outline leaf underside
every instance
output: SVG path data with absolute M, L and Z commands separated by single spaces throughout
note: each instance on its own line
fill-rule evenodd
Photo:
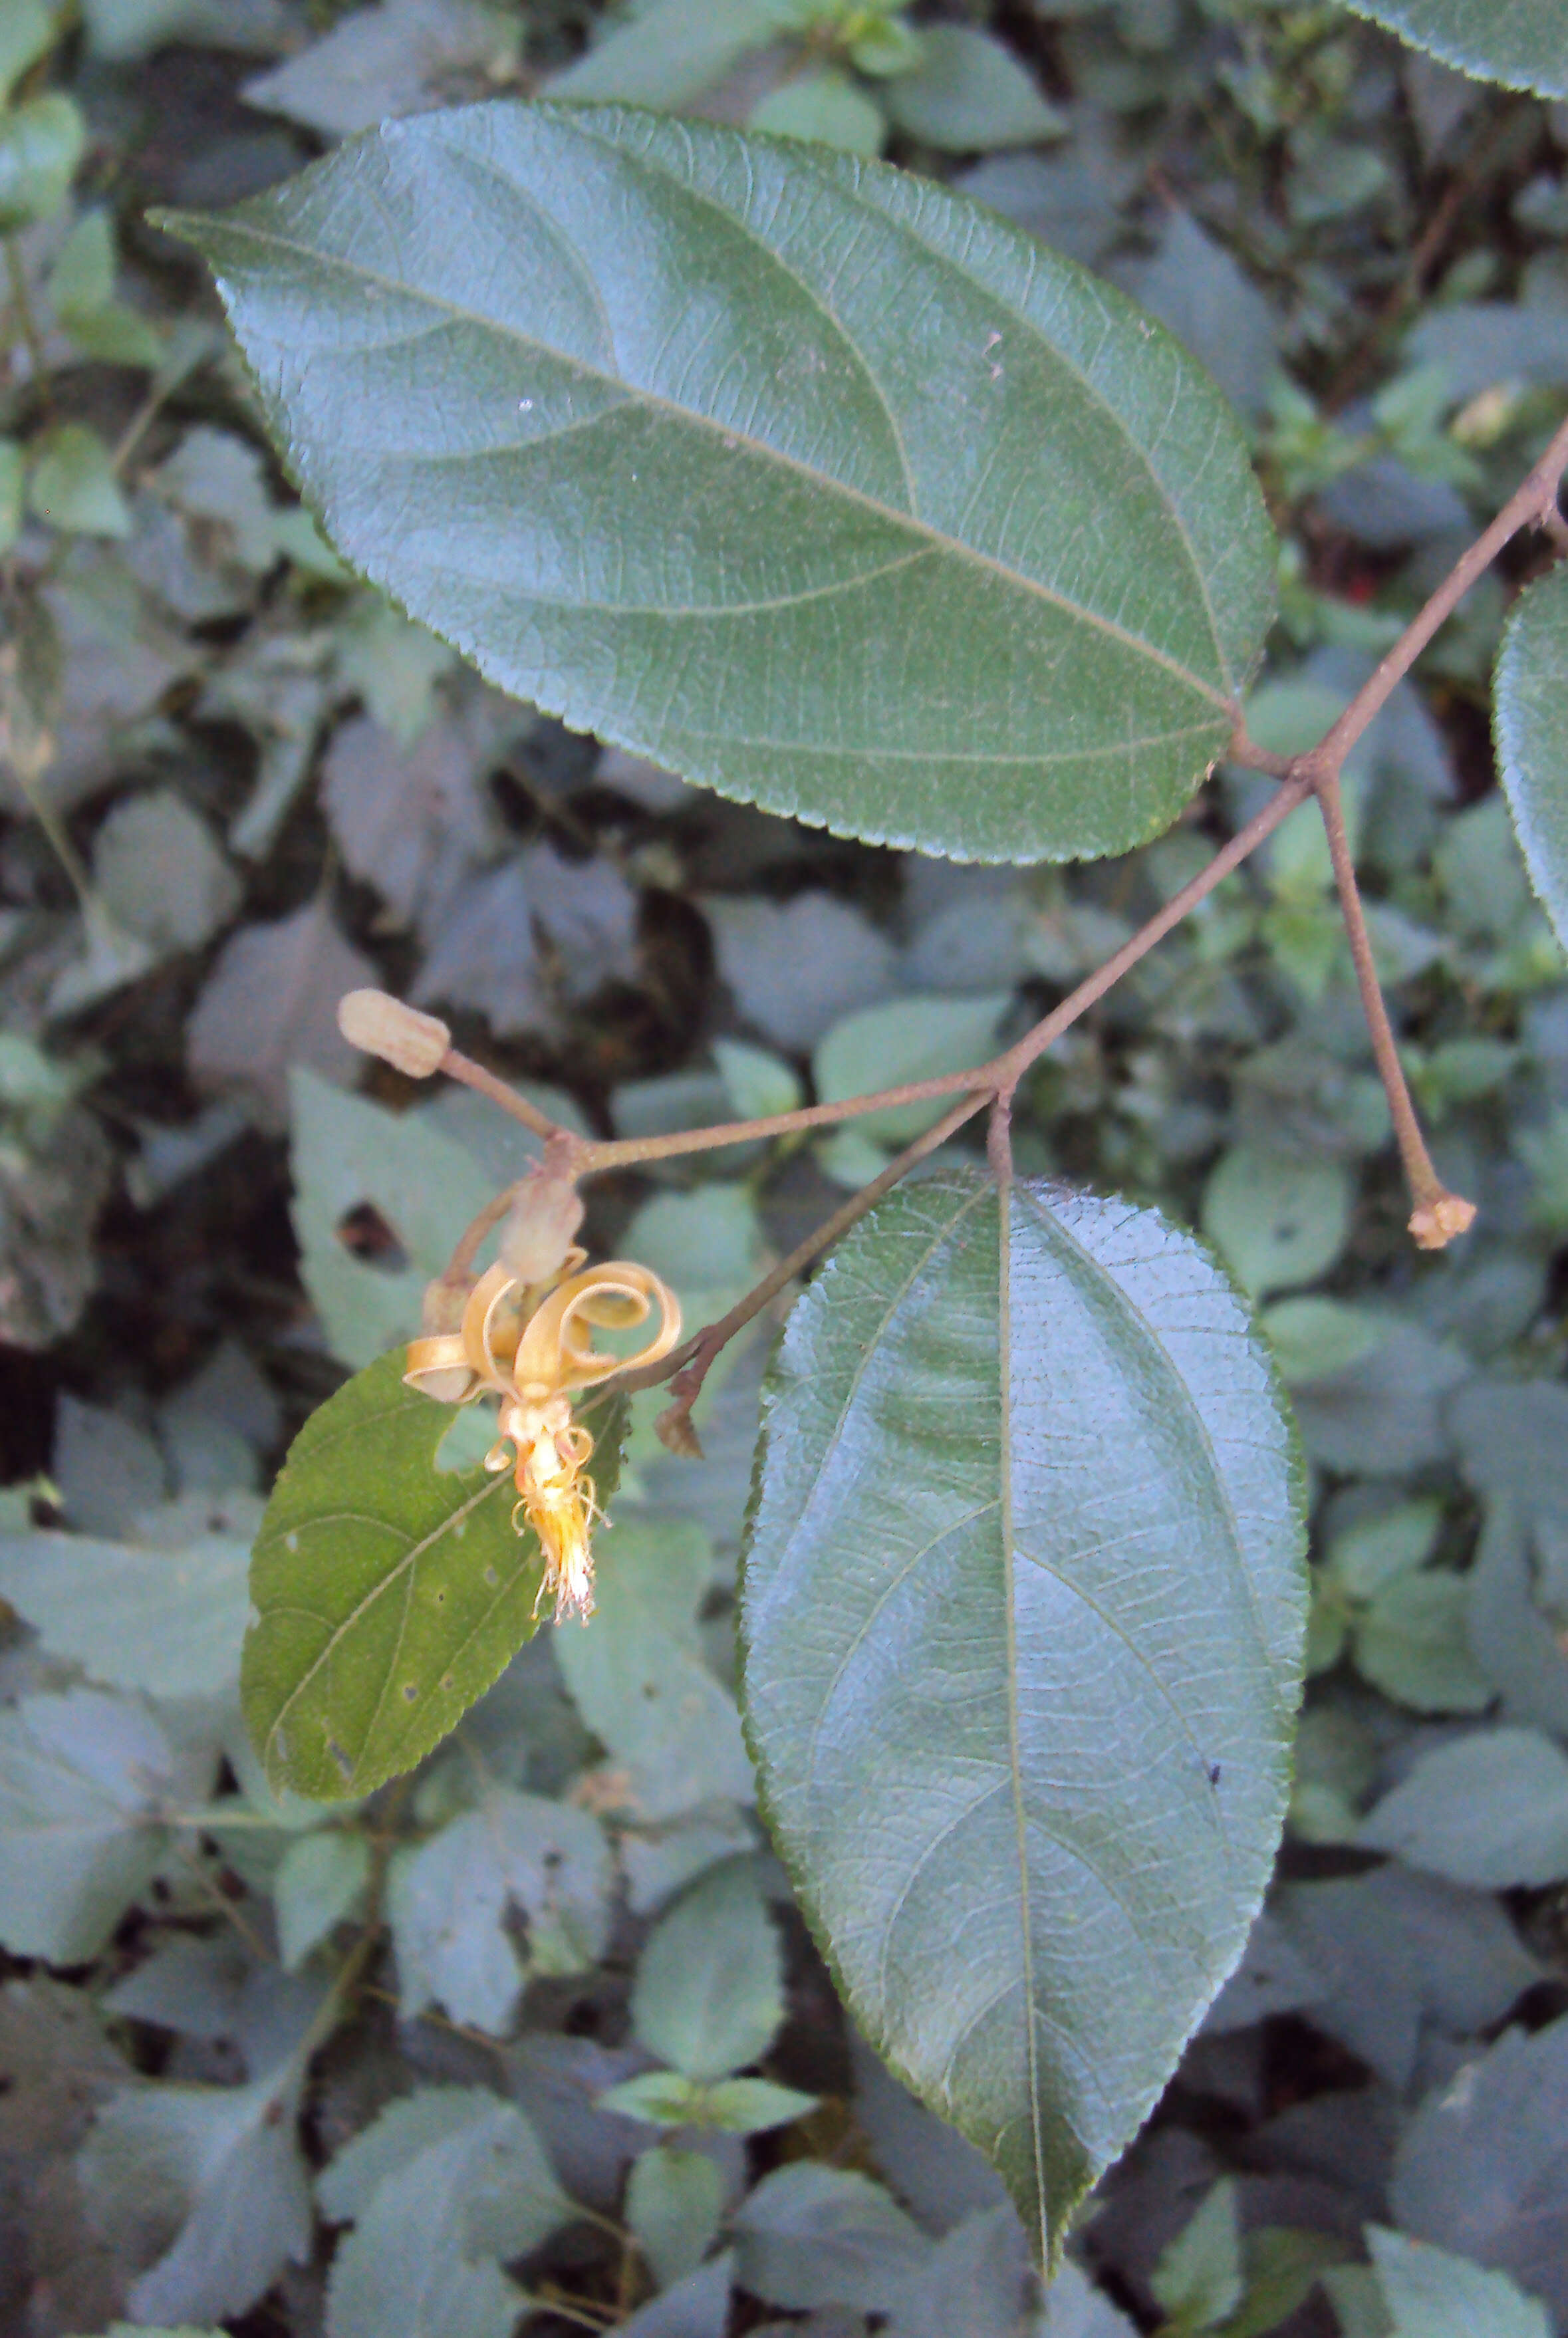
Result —
M 416 1763 L 446 1737 L 536 1628 L 535 1606 L 544 1571 L 536 1536 L 512 1530 L 515 1490 L 509 1473 L 437 1471 L 434 1457 L 454 1413 L 403 1385 L 400 1350 L 358 1374 L 306 1421 L 281 1470 L 252 1555 L 250 1585 L 255 1614 L 244 1645 L 240 1690 L 245 1720 L 271 1783 L 321 1801 L 362 1795 Z M 621 1421 L 601 1417 L 590 1424 L 598 1439 L 593 1474 L 600 1499 L 608 1498 L 618 1469 Z
M 1563 947 L 1568 949 L 1568 567 L 1558 566 L 1520 595 L 1507 623 L 1497 666 L 1494 715 L 1497 755 L 1503 784 L 1532 882 Z
M 1354 11 L 1473 76 L 1557 97 L 1568 96 L 1568 17 L 1560 0 L 1346 0 Z
M 1305 1616 L 1299 1470 L 1272 1370 L 1232 1290 L 1206 1252 L 1151 1212 L 1035 1184 L 998 1190 L 977 1174 L 954 1174 L 892 1194 L 844 1242 L 790 1317 L 769 1386 L 745 1574 L 742 1616 L 747 1725 L 775 1839 L 857 2023 L 901 2077 L 994 2160 L 1048 2258 L 1073 2205 L 1148 2116 L 1200 2015 L 1239 1958 L 1270 1872 L 1282 1823 Z
M 278 440 L 344 556 L 507 690 L 730 796 L 870 840 L 986 860 L 1083 857 L 1122 850 L 1168 825 L 1221 750 L 1271 614 L 1274 541 L 1235 418 L 1210 381 L 1165 331 L 1112 289 L 963 197 L 849 155 L 622 109 L 499 103 L 390 123 L 228 214 L 172 221 L 208 257 Z

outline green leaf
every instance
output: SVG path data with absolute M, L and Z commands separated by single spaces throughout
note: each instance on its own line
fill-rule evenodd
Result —
M 1345 0 L 1354 11 L 1473 76 L 1557 97 L 1568 97 L 1568 26 L 1558 0 Z
M 655 2126 L 675 2128 L 701 2126 L 708 2090 L 696 2082 L 670 2071 L 650 2071 L 607 2089 L 596 2097 L 596 2108 Z
M 1552 1740 L 1533 1729 L 1498 1727 L 1475 1731 L 1439 1745 L 1424 1754 L 1367 1816 L 1359 1840 L 1454 1881 L 1488 1891 L 1551 1884 L 1568 1877 L 1568 1759 Z
M 807 2310 L 834 2304 L 871 2312 L 884 2311 L 897 2302 L 928 2259 L 931 2244 L 883 2188 L 861 2174 L 803 2160 L 782 2166 L 763 2178 L 735 2212 L 732 2222 L 740 2247 L 740 2284 L 773 2305 Z
M 1161 2253 L 1151 2278 L 1151 2289 L 1172 2332 L 1204 2332 L 1221 2323 L 1240 2304 L 1243 2289 L 1242 2246 L 1235 2183 L 1228 2179 L 1215 2184 L 1185 2227 Z
M 0 231 L 8 231 L 53 216 L 64 204 L 85 142 L 86 127 L 79 109 L 70 97 L 54 91 L 0 115 Z
M 706 2153 L 660 2144 L 641 2154 L 631 2170 L 626 2191 L 626 2219 L 660 2289 L 667 2288 L 700 2265 L 717 2234 L 723 2205 L 724 2182 L 717 2162 Z
M 628 1773 L 629 1803 L 640 1819 L 655 1824 L 691 1807 L 722 1798 L 750 1802 L 753 1782 L 733 1698 L 704 1662 L 697 1614 L 712 1583 L 712 1555 L 706 1535 L 687 1520 L 656 1520 L 631 1511 L 599 1542 L 594 1615 L 583 1624 L 556 1636 L 553 1653 L 583 1720 Z
M 1314 1281 L 1335 1262 L 1348 1235 L 1351 1196 L 1349 1175 L 1341 1163 L 1300 1154 L 1291 1157 L 1251 1145 L 1240 1145 L 1221 1156 L 1206 1186 L 1202 1209 L 1203 1231 L 1220 1250 L 1240 1282 L 1257 1297 Z
M 279 1474 L 254 1551 L 250 1586 L 257 1615 L 244 1643 L 240 1691 L 247 1724 L 274 1790 L 284 1785 L 319 1802 L 359 1796 L 417 1762 L 447 1734 L 534 1630 L 543 1566 L 536 1537 L 511 1528 L 514 1488 L 507 1473 L 436 1472 L 434 1458 L 454 1414 L 402 1385 L 403 1355 L 394 1352 L 358 1375 L 306 1421 Z M 590 1417 L 598 1442 L 594 1479 L 602 1501 L 614 1489 L 621 1431 L 619 1415 Z
M 1496 669 L 1494 722 L 1499 770 L 1518 839 L 1535 890 L 1561 941 L 1568 949 L 1568 565 L 1560 565 L 1520 595 L 1507 623 Z
M 53 1653 L 79 1662 L 93 1678 L 109 1685 L 173 1697 L 216 1695 L 237 1678 L 249 1600 L 246 1586 L 248 1545 L 231 1534 L 201 1533 L 177 1548 L 143 1547 L 52 1532 L 0 1537 L 0 1592 L 38 1632 Z
M 796 1109 L 802 1100 L 800 1082 L 793 1068 L 780 1057 L 765 1049 L 731 1039 L 715 1039 L 711 1049 L 734 1114 L 740 1118 L 759 1118 Z
M 1367 2238 L 1383 2298 L 1392 2320 L 1391 2338 L 1550 2338 L 1552 2324 L 1545 2306 L 1526 2294 L 1504 2273 L 1487 2270 L 1465 2259 L 1387 2228 L 1367 2226 Z
M 769 40 L 785 17 L 779 0 L 651 0 L 609 30 L 584 56 L 552 77 L 547 87 L 553 98 L 618 103 L 677 110 L 719 81 L 747 51 Z
M 842 1243 L 789 1319 L 769 1392 L 742 1609 L 747 1723 L 774 1836 L 858 2026 L 908 2085 L 994 2158 L 1032 2229 L 1055 2247 L 1070 2208 L 1147 2117 L 1196 2021 L 1240 1957 L 1279 1842 L 1305 1622 L 1298 1466 L 1269 1364 L 1231 1289 L 1191 1238 L 1131 1205 L 954 1174 L 890 1195 Z
M 1069 126 L 1065 116 L 1043 98 L 1031 76 L 1002 42 L 972 26 L 939 23 L 920 29 L 921 60 L 913 72 L 888 80 L 883 100 L 896 126 L 929 146 L 949 152 L 990 152 L 1061 137 Z
M 109 449 L 98 433 L 83 424 L 62 423 L 45 433 L 38 445 L 28 484 L 29 503 L 38 517 L 66 533 L 122 539 L 132 532 L 130 510 L 115 476 Z
M 423 1290 L 445 1267 L 461 1233 L 492 1197 L 495 1185 L 469 1154 L 419 1110 L 397 1114 L 297 1067 L 289 1078 L 293 1227 L 300 1245 L 302 1277 L 334 1354 L 349 1366 L 363 1367 L 407 1337 L 419 1321 Z M 397 1238 L 404 1258 L 390 1265 L 355 1255 L 339 1231 L 357 1211 L 369 1208 Z
M 1354 1661 L 1362 1676 L 1392 1699 L 1421 1714 L 1479 1713 L 1493 1702 L 1495 1691 L 1475 1660 L 1466 1631 L 1466 1613 L 1471 1595 L 1470 1578 L 1447 1568 L 1402 1574 L 1379 1590 L 1354 1631 Z
M 762 98 L 750 115 L 750 128 L 773 136 L 817 143 L 851 154 L 875 159 L 886 142 L 887 124 L 881 105 L 845 71 L 831 65 L 789 78 Z
M 126 2304 L 140 2321 L 170 2321 L 242 2315 L 273 2283 L 288 2261 L 302 2264 L 309 2254 L 311 2230 L 309 2182 L 295 2128 L 299 2067 L 293 2061 L 242 2088 L 159 2084 L 122 2092 L 101 2113 L 76 2164 L 96 2224 L 129 2256 L 154 2260 L 129 2286 Z
M 814 1052 L 813 1072 L 819 1100 L 828 1102 L 960 1071 L 983 1063 L 995 1052 L 996 1027 L 1009 1000 L 1005 993 L 966 998 L 909 996 L 853 1013 L 833 1027 Z M 935 1124 L 953 1098 L 939 1097 L 928 1103 L 890 1107 L 859 1116 L 853 1125 L 853 1134 L 900 1146 Z
M 816 2107 L 818 2097 L 760 2078 L 737 2078 L 713 2084 L 704 2090 L 701 2124 L 724 2132 L 740 2135 L 756 2134 L 796 2122 Z
M 642 1953 L 632 1999 L 632 2025 L 640 2042 L 667 2066 L 701 2083 L 726 2077 L 765 2054 L 784 2016 L 780 1946 L 750 1862 L 730 1862 L 712 1871 L 691 1889 L 659 1923 Z
M 897 171 L 626 111 L 496 104 L 393 123 L 222 217 L 176 222 L 210 259 L 279 441 L 343 555 L 512 692 L 727 794 L 872 840 L 981 860 L 1059 858 L 1118 851 L 1169 824 L 1222 747 L 1270 614 L 1275 547 L 1238 425 L 1211 384 L 1167 335 L 1110 288 L 970 201 Z M 966 459 L 953 461 L 955 414 L 963 416 Z
M 0 104 L 7 102 L 17 81 L 53 44 L 57 34 L 53 12 L 43 5 L 43 0 L 10 0 L 5 16 L 0 21 Z
M 279 1864 L 272 1885 L 280 1959 L 286 1971 L 295 1971 L 309 1953 L 356 1907 L 365 1890 L 370 1872 L 370 1846 L 362 1833 L 330 1827 L 302 1835 L 290 1843 Z

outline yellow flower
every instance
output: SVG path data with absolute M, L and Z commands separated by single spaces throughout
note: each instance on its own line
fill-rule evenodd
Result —
M 466 1301 L 459 1328 L 416 1340 L 409 1344 L 405 1383 L 441 1401 L 465 1403 L 490 1392 L 500 1396 L 499 1439 L 485 1459 L 491 1470 L 512 1468 L 520 1499 L 514 1508 L 538 1534 L 547 1569 L 541 1591 L 553 1594 L 556 1617 L 588 1615 L 593 1609 L 592 1522 L 598 1514 L 593 1481 L 583 1474 L 594 1449 L 589 1433 L 572 1415 L 573 1396 L 619 1371 L 654 1362 L 670 1352 L 681 1336 L 680 1303 L 661 1279 L 641 1265 L 620 1261 L 585 1269 L 583 1251 L 572 1247 L 548 1281 L 524 1282 L 504 1259 L 481 1276 Z M 657 1306 L 661 1319 L 655 1338 L 629 1358 L 603 1353 L 593 1348 L 593 1329 L 626 1329 L 646 1321 Z

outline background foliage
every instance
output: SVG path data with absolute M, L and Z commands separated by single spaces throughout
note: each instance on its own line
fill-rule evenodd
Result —
M 358 1077 L 331 1019 L 341 989 L 375 980 L 449 1014 L 464 1043 L 547 1092 L 557 1116 L 631 1135 L 964 1066 L 1097 963 L 1256 802 L 1259 781 L 1225 774 L 1188 821 L 1141 854 L 1064 871 L 981 869 L 853 845 L 704 794 L 500 699 L 339 566 L 292 499 L 193 270 L 143 212 L 252 195 L 364 123 L 509 85 L 686 107 L 877 151 L 942 175 L 1131 290 L 1188 341 L 1244 414 L 1286 554 L 1253 735 L 1283 752 L 1312 742 L 1558 418 L 1568 381 L 1568 121 L 1562 108 L 1463 80 L 1333 6 L 1161 0 L 926 11 L 658 0 L 631 10 L 410 0 L 348 12 L 276 0 L 84 0 L 79 25 L 23 2 L 0 27 L 0 220 L 12 223 L 0 467 L 5 636 L 0 653 L 0 1361 L 5 1475 L 0 1665 L 0 2327 L 43 2338 L 136 2323 L 301 2338 L 614 2326 L 686 2338 L 787 2323 L 829 2333 L 1430 2333 L 1568 2329 L 1568 1558 L 1560 1244 L 1568 1229 L 1568 983 L 1512 840 L 1487 740 L 1486 676 L 1533 544 L 1475 594 L 1360 749 L 1346 787 L 1409 1066 L 1450 1183 L 1482 1202 L 1481 1230 L 1439 1261 L 1413 1257 L 1318 826 L 1304 812 L 1034 1071 L 1014 1123 L 1020 1170 L 1124 1192 L 1202 1230 L 1256 1301 L 1296 1405 L 1314 1494 L 1312 1682 L 1280 1873 L 1249 1950 L 1141 2142 L 1100 2192 L 1040 2322 L 1019 2227 L 984 2164 L 908 2100 L 849 2029 L 760 1831 L 733 1695 L 734 1568 L 765 1340 L 730 1357 L 703 1400 L 704 1467 L 664 1456 L 637 1409 L 592 1625 L 535 1638 L 413 1782 L 328 1811 L 269 1790 L 236 1709 L 249 1547 L 280 1449 L 309 1410 L 412 1327 L 419 1287 L 524 1144 L 474 1101 Z M 914 1131 L 891 1122 L 596 1190 L 595 1244 L 645 1259 L 706 1321 Z M 1562 727 L 1553 694 L 1527 687 L 1556 577 L 1514 604 L 1515 723 Z M 1440 45 L 1442 5 L 1367 9 Z M 1543 897 L 1561 897 L 1564 840 L 1531 847 Z

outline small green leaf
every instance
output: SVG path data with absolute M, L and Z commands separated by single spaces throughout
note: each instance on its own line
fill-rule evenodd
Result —
M 325 1802 L 360 1795 L 416 1763 L 447 1734 L 534 1630 L 543 1566 L 536 1537 L 511 1528 L 515 1493 L 507 1473 L 437 1473 L 434 1456 L 453 1418 L 449 1410 L 402 1386 L 403 1356 L 396 1351 L 358 1375 L 307 1420 L 285 1461 L 258 1537 L 250 1578 L 257 1616 L 245 1640 L 240 1688 L 247 1724 L 270 1783 Z M 591 1422 L 598 1439 L 594 1480 L 602 1501 L 612 1491 L 618 1466 L 620 1421 L 599 1414 Z
M 86 140 L 85 123 L 74 100 L 61 93 L 50 93 L 0 115 L 0 231 L 8 231 L 53 216 L 64 202 Z
M 1345 0 L 1356 12 L 1473 76 L 1557 97 L 1568 97 L 1568 29 L 1559 0 Z
M 132 533 L 131 513 L 114 473 L 109 449 L 97 432 L 82 424 L 63 423 L 45 433 L 37 447 L 28 484 L 29 502 L 37 516 L 65 533 L 123 539 Z
M 1335 1263 L 1349 1232 L 1351 1193 L 1349 1176 L 1341 1163 L 1302 1155 L 1290 1156 L 1244 1144 L 1224 1154 L 1210 1176 L 1203 1196 L 1202 1229 L 1222 1254 L 1240 1282 L 1258 1298 L 1314 1281 Z
M 1232 1290 L 1200 1247 L 1147 1210 L 955 1172 L 889 1195 L 841 1244 L 789 1318 L 769 1391 L 742 1604 L 746 1718 L 771 1831 L 858 2027 L 930 2107 L 952 2120 L 999 2166 L 1030 2228 L 1054 2251 L 1070 2208 L 1147 2117 L 1193 2026 L 1240 1955 L 1279 1842 L 1305 1620 L 1298 1466 L 1268 1361 Z
M 715 1040 L 712 1051 L 733 1112 L 741 1118 L 760 1118 L 796 1109 L 802 1100 L 799 1078 L 789 1063 L 767 1050 L 729 1038 Z
M 1381 2294 L 1392 2321 L 1390 2338 L 1550 2338 L 1553 2323 L 1544 2304 L 1518 2287 L 1504 2272 L 1491 2271 L 1427 2243 L 1386 2228 L 1367 2226 L 1367 2238 Z
M 750 116 L 750 128 L 774 136 L 820 144 L 848 153 L 875 159 L 886 142 L 887 123 L 880 105 L 849 74 L 832 65 L 787 80 L 760 101 Z
M 290 1843 L 276 1871 L 273 1891 L 280 1960 L 286 1971 L 297 1970 L 312 1950 L 356 1907 L 366 1887 L 370 1872 L 370 1849 L 365 1835 L 356 1832 L 329 1827 L 299 1836 Z
M 42 0 L 10 0 L 0 26 L 0 105 L 7 102 L 17 81 L 52 46 L 56 36 L 54 12 L 44 5 Z
M 995 1029 L 1008 1004 L 1007 993 L 968 998 L 909 996 L 860 1010 L 836 1025 L 816 1049 L 812 1066 L 818 1099 L 828 1102 L 964 1070 L 985 1062 L 995 1051 Z M 936 1123 L 953 1098 L 940 1097 L 927 1103 L 889 1107 L 857 1117 L 852 1133 L 871 1140 L 903 1145 Z
M 1235 2183 L 1228 2178 L 1214 2185 L 1184 2229 L 1163 2251 L 1150 2279 L 1152 2294 L 1168 2319 L 1166 2326 L 1170 2333 L 1207 2332 L 1224 2321 L 1240 2302 L 1243 2289 L 1242 2246 Z
M 278 440 L 343 555 L 513 693 L 728 795 L 872 840 L 980 860 L 1067 858 L 1118 851 L 1169 825 L 1225 744 L 1270 615 L 1276 549 L 1235 416 L 1173 339 L 1105 284 L 960 195 L 849 156 L 611 108 L 495 103 L 392 123 L 224 216 L 178 222 L 211 260 Z M 954 416 L 963 417 L 966 460 L 954 464 Z
M 612 25 L 585 55 L 550 78 L 547 93 L 554 98 L 620 103 L 680 111 L 720 80 L 748 50 L 769 41 L 785 17 L 779 0 L 646 0 Z
M 742 2285 L 772 2304 L 800 2311 L 835 2304 L 883 2313 L 900 2300 L 912 2276 L 925 2270 L 932 2245 L 882 2186 L 858 2173 L 802 2160 L 776 2169 L 753 2189 L 734 2214 L 733 2224 L 740 2248 L 740 2276 Z
M 1480 1713 L 1493 1702 L 1496 1691 L 1475 1660 L 1466 1629 L 1466 1613 L 1471 1595 L 1470 1578 L 1448 1568 L 1403 1574 L 1378 1591 L 1353 1631 L 1355 1665 L 1364 1678 L 1394 1700 L 1420 1714 Z
M 717 2162 L 706 2153 L 661 2144 L 642 2154 L 632 2166 L 627 2184 L 626 2219 L 660 2289 L 667 2288 L 700 2265 L 716 2236 L 723 2205 L 724 2181 Z
M 1339 1375 L 1373 1352 L 1382 1341 L 1385 1327 L 1371 1311 L 1332 1298 L 1313 1296 L 1283 1300 L 1265 1310 L 1259 1319 L 1287 1386 L 1294 1388 Z
M 1531 880 L 1563 947 L 1568 949 L 1568 565 L 1560 565 L 1519 596 L 1506 626 L 1497 665 L 1494 716 L 1497 756 L 1503 784 Z
M 1029 74 L 1002 42 L 973 26 L 938 23 L 920 29 L 920 60 L 913 71 L 889 80 L 883 98 L 894 123 L 911 137 L 937 149 L 952 152 L 991 152 L 1063 137 L 1068 126 L 1066 116 L 1044 100 Z
M 730 1862 L 710 1871 L 689 1891 L 660 1922 L 642 1953 L 632 2000 L 632 2022 L 638 2039 L 664 2064 L 698 2081 L 714 2081 L 756 2060 L 768 2049 L 784 2015 L 779 1942 L 750 1862 Z
M 675 2128 L 701 2125 L 708 2090 L 694 2081 L 671 2071 L 650 2071 L 605 2090 L 595 2098 L 597 2108 L 656 2126 Z
M 1501 1727 L 1472 1732 L 1426 1752 L 1362 1822 L 1360 1840 L 1374 1848 L 1397 1853 L 1406 1862 L 1483 1891 L 1547 1885 L 1568 1878 L 1568 1759 L 1552 1740 L 1533 1729 Z
M 818 2097 L 760 2078 L 741 2078 L 722 2080 L 704 2089 L 702 2124 L 723 2132 L 742 2135 L 760 2133 L 795 2122 L 817 2107 Z

